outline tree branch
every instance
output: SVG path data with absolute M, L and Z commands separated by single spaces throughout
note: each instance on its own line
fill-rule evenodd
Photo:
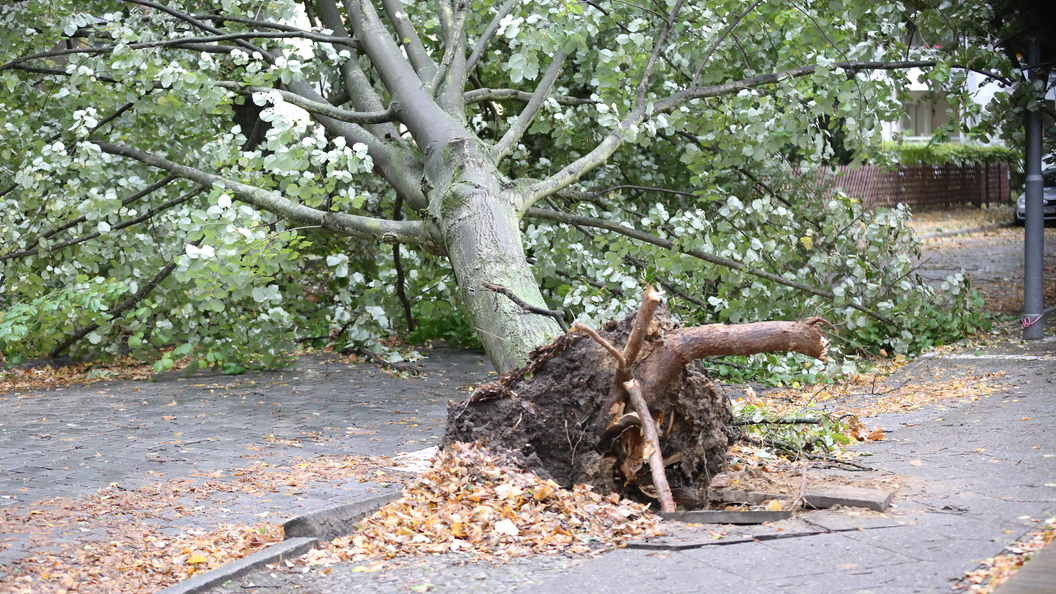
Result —
M 28 66 L 23 64 L 14 64 L 9 66 L 9 69 L 38 74 L 62 76 L 71 76 L 65 70 L 52 68 Z M 94 74 L 91 76 L 96 80 L 103 82 L 114 84 L 121 82 L 116 79 L 104 75 Z
M 108 312 L 110 316 L 110 321 L 114 321 L 133 308 L 144 299 L 162 282 L 168 277 L 177 266 L 176 262 L 171 262 L 162 269 L 135 293 L 131 295 Z M 69 337 L 51 351 L 50 357 L 57 358 L 71 346 L 85 337 L 100 327 L 100 323 L 93 323 L 77 330 Z
M 124 221 L 110 228 L 110 232 L 122 230 L 147 220 L 157 214 L 184 203 L 201 193 L 205 188 L 198 188 L 178 197 L 163 203 L 134 218 Z M 0 257 L 0 261 L 8 260 L 34 254 L 55 252 L 65 248 L 92 240 L 103 234 L 99 231 L 71 239 L 49 246 L 47 250 L 26 249 L 6 254 Z
M 661 448 L 654 420 L 640 389 L 638 380 L 631 380 L 623 383 L 624 388 L 634 409 L 637 413 L 641 422 L 643 437 L 652 450 L 648 458 L 653 484 L 656 489 L 662 512 L 674 512 L 676 508 L 670 487 L 666 477 Z
M 532 185 L 521 207 L 522 212 L 540 199 L 550 195 L 578 181 L 585 174 L 605 162 L 623 143 L 624 132 L 633 129 L 648 117 L 645 106 L 639 106 L 628 114 L 620 124 L 589 152 L 566 166 L 551 176 Z M 694 99 L 723 96 L 737 93 L 746 89 L 775 83 L 812 74 L 817 70 L 816 64 L 774 73 L 766 74 L 712 86 L 690 88 L 653 103 L 652 113 L 663 113 L 671 111 Z M 903 61 L 899 62 L 838 62 L 831 66 L 849 71 L 921 68 L 935 65 L 936 61 Z
M 464 54 L 464 34 L 465 12 L 461 10 L 458 14 L 452 15 L 453 20 L 450 24 L 450 30 L 447 35 L 447 42 L 441 62 L 435 70 L 431 79 L 427 79 L 427 91 L 434 96 L 445 85 L 451 85 L 455 82 L 450 75 L 452 67 L 458 54 Z
M 344 89 L 356 110 L 368 112 L 384 111 L 385 107 L 377 91 L 359 63 L 359 53 L 356 48 L 351 48 L 349 57 L 341 66 L 341 72 Z M 315 7 L 320 19 L 324 25 L 336 33 L 347 36 L 349 32 L 334 0 L 316 0 Z M 379 137 L 392 139 L 395 143 L 399 141 L 400 135 L 397 127 L 390 124 L 374 125 L 368 130 Z M 338 105 L 332 101 L 332 105 Z
M 831 292 L 786 279 L 776 274 L 749 268 L 739 262 L 723 257 L 714 255 L 695 248 L 683 248 L 670 241 L 618 223 L 601 219 L 537 208 L 531 208 L 526 211 L 527 216 L 561 223 L 605 229 L 659 247 L 691 256 L 707 262 L 743 272 L 785 286 L 833 301 L 837 298 Z M 851 302 L 847 305 L 869 316 L 893 327 L 900 327 L 894 321 L 868 308 Z
M 564 320 L 564 315 L 561 311 L 549 309 L 532 305 L 520 298 L 508 288 L 500 285 L 485 282 L 481 285 L 486 289 L 504 295 L 526 312 L 553 318 L 556 321 L 563 331 L 568 332 L 568 327 Z
M 221 24 L 225 22 L 232 22 L 249 25 L 265 29 L 272 29 L 280 31 L 319 35 L 316 32 L 286 24 L 260 20 L 230 15 L 220 14 L 197 14 L 191 16 L 200 21 L 212 21 Z M 332 31 L 338 32 L 336 28 L 328 26 Z M 347 38 L 354 43 L 354 40 L 349 39 L 347 36 L 337 36 Z M 322 42 L 327 40 L 320 39 Z
M 433 225 L 422 221 L 398 221 L 340 213 L 326 212 L 296 203 L 286 198 L 276 191 L 259 188 L 191 167 L 175 163 L 162 157 L 123 145 L 104 142 L 95 142 L 103 152 L 133 159 L 209 187 L 216 185 L 230 190 L 241 200 L 294 222 L 319 226 L 348 235 L 385 241 L 396 241 L 415 244 L 431 243 L 436 235 Z
M 586 334 L 607 351 L 616 360 L 618 368 L 618 373 L 626 373 L 627 367 L 627 363 L 623 356 L 622 352 L 618 349 L 591 327 L 576 321 L 571 327 L 570 332 L 581 332 Z
M 344 5 L 355 35 L 388 89 L 399 104 L 399 118 L 409 129 L 422 151 L 428 151 L 431 147 L 444 146 L 453 138 L 463 135 L 464 131 L 451 117 L 438 106 L 381 22 L 371 2 L 367 0 L 344 0 Z
M 678 14 L 681 10 L 684 0 L 676 0 L 668 16 L 664 27 L 655 43 L 651 53 L 648 59 L 637 89 L 635 105 L 638 106 L 644 104 L 646 92 L 651 81 L 652 75 L 658 58 L 666 47 L 668 37 L 674 26 Z
M 205 45 L 213 42 L 257 38 L 305 38 L 332 43 L 342 43 L 346 45 L 355 45 L 355 40 L 348 38 L 340 38 L 327 36 L 319 34 L 308 34 L 284 32 L 249 32 L 247 33 L 235 33 L 219 34 L 211 36 L 189 37 L 128 44 L 128 49 L 143 49 L 159 47 L 174 47 L 207 51 L 228 52 L 234 48 L 211 45 Z M 47 51 L 18 58 L 0 66 L 0 71 L 7 69 L 26 61 L 44 58 L 58 57 L 75 54 L 104 54 L 112 52 L 121 45 L 115 44 L 105 46 L 72 48 Z
M 468 75 L 473 72 L 482 57 L 484 52 L 494 37 L 499 27 L 501 20 L 511 13 L 520 0 L 506 0 L 500 7 L 487 26 L 481 37 L 477 41 L 471 54 L 466 64 L 466 71 Z
M 313 113 L 312 117 L 324 126 L 329 133 L 345 138 L 349 143 L 361 142 L 367 145 L 369 153 L 377 169 L 389 184 L 415 208 L 423 208 L 427 202 L 421 187 L 417 182 L 420 165 L 415 160 L 413 155 L 401 146 L 398 137 L 394 137 L 388 142 L 384 142 L 370 131 L 355 123 L 340 121 L 318 113 Z M 325 99 L 309 84 L 298 78 L 286 85 L 289 90 L 308 100 L 325 104 Z M 395 103 L 391 106 L 395 112 L 399 112 L 399 104 Z M 382 131 L 386 131 L 387 124 L 381 124 L 377 127 Z
M 204 22 L 187 13 L 150 0 L 123 0 L 123 2 L 135 4 L 152 8 L 170 15 L 177 19 L 188 23 L 202 30 L 218 35 L 224 35 L 223 31 Z M 251 52 L 259 52 L 263 57 L 269 61 L 273 61 L 273 56 L 268 52 L 243 39 L 235 39 L 236 44 Z
M 400 0 L 383 0 L 383 7 L 396 33 L 400 44 L 404 49 L 412 66 L 422 81 L 430 80 L 435 74 L 437 70 L 437 65 L 426 50 L 416 30 L 407 17 Z
M 725 39 L 726 39 L 745 17 L 763 2 L 763 0 L 756 0 L 741 11 L 732 21 L 728 23 L 720 33 L 709 45 L 706 49 L 703 57 L 697 69 L 692 75 L 691 84 L 695 86 L 699 80 L 712 55 Z
M 288 103 L 302 108 L 309 112 L 326 116 L 340 121 L 361 124 L 377 124 L 395 120 L 395 109 L 391 107 L 385 111 L 363 112 L 356 112 L 338 108 L 324 101 L 318 101 L 306 98 L 296 93 L 271 87 L 243 86 L 236 82 L 230 81 L 217 81 L 215 85 L 245 95 L 251 95 L 255 93 L 277 93 Z
M 469 91 L 464 94 L 464 100 L 466 104 L 488 101 L 515 100 L 527 102 L 533 98 L 534 94 L 530 92 L 515 89 L 501 88 L 482 88 Z M 599 101 L 569 96 L 556 96 L 552 98 L 558 103 L 565 106 L 591 105 L 599 103 Z
M 693 99 L 730 95 L 751 88 L 780 82 L 813 74 L 818 69 L 818 65 L 809 65 L 783 71 L 755 76 L 717 85 L 690 88 L 656 102 L 654 106 L 654 113 L 668 112 Z M 869 70 L 892 70 L 930 67 L 936 65 L 936 60 L 922 61 L 876 62 L 871 61 L 849 62 L 839 62 L 832 64 L 831 68 L 839 68 L 852 73 Z
M 38 250 L 34 249 L 39 243 L 39 239 L 47 239 L 65 230 L 87 221 L 87 216 L 81 216 L 52 229 L 44 233 L 21 250 L 8 252 L 0 256 L 0 262 L 15 258 L 38 253 Z M 176 180 L 177 176 L 170 175 L 131 195 L 122 200 L 122 207 L 132 204 L 146 196 Z M 49 247 L 48 251 L 52 251 L 97 237 L 100 233 L 96 233 L 74 240 L 68 241 L 58 245 Z M 117 230 L 135 223 L 130 221 L 128 223 L 111 228 Z M 157 212 L 147 214 L 142 220 L 149 218 Z M 187 200 L 194 195 L 186 196 Z
M 545 101 L 562 69 L 567 53 L 559 51 L 554 56 L 544 75 L 537 86 L 530 99 L 509 129 L 496 144 L 492 150 L 492 155 L 495 162 L 499 162 L 511 152 L 526 132 Z
M 395 290 L 398 298 L 401 304 L 409 332 L 414 332 L 416 325 L 413 315 L 411 304 L 406 293 L 405 278 L 402 262 L 400 243 L 394 242 L 392 245 L 392 253 L 394 266 L 396 274 L 395 285 Z M 393 220 L 402 220 L 402 209 L 403 201 L 402 196 L 397 195 L 393 211 Z

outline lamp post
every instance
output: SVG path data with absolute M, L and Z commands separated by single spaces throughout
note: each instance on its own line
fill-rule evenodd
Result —
M 1043 337 L 1043 271 L 1044 227 L 1042 198 L 1043 194 L 1043 181 L 1041 171 L 1041 120 L 1039 110 L 1026 111 L 1026 163 L 1024 265 L 1024 313 L 1022 321 L 1024 339 L 1039 339 Z M 1040 46 L 1037 37 L 1030 39 L 1027 59 L 1028 73 L 1027 83 L 1032 97 L 1036 97 L 1038 80 L 1043 80 L 1040 65 Z

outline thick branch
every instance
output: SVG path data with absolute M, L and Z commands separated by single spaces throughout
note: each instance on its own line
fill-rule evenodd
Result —
M 652 245 L 689 255 L 707 262 L 736 270 L 814 295 L 825 298 L 830 301 L 835 301 L 835 295 L 831 292 L 786 279 L 776 274 L 750 268 L 736 261 L 723 257 L 714 255 L 695 248 L 681 248 L 673 242 L 633 228 L 614 222 L 596 218 L 570 214 L 544 209 L 532 208 L 527 210 L 526 215 L 530 217 L 554 221 L 566 224 L 579 225 L 609 230 Z M 850 302 L 849 306 L 893 327 L 899 327 L 894 321 L 866 307 Z
M 820 318 L 812 318 L 799 322 L 775 321 L 728 325 L 714 324 L 680 329 L 669 332 L 663 338 L 662 346 L 648 358 L 643 361 L 636 374 L 643 381 L 643 391 L 652 398 L 661 398 L 690 361 L 706 357 L 729 355 L 746 355 L 775 352 L 797 352 L 816 358 L 825 358 L 828 342 L 817 327 L 826 322 Z
M 450 140 L 464 135 L 464 130 L 445 112 L 435 102 L 380 20 L 371 2 L 364 0 L 343 0 L 356 38 L 360 40 L 362 49 L 368 56 L 386 86 L 399 104 L 401 121 L 408 127 L 419 147 L 426 151 L 432 148 L 446 145 Z
M 389 184 L 415 208 L 424 208 L 426 199 L 419 183 L 417 172 L 421 166 L 415 161 L 415 157 L 403 148 L 395 138 L 388 142 L 384 142 L 367 129 L 357 124 L 338 120 L 318 113 L 313 113 L 312 117 L 326 128 L 329 133 L 345 138 L 350 143 L 361 142 L 366 144 L 375 166 Z M 308 83 L 296 78 L 287 85 L 290 91 L 310 101 L 325 103 L 325 99 Z M 374 125 L 382 132 L 391 127 L 385 124 Z M 399 112 L 399 105 L 394 103 L 392 109 Z
M 416 30 L 409 20 L 400 0 L 383 0 L 383 7 L 397 35 L 400 44 L 404 49 L 414 69 L 423 81 L 431 79 L 435 74 L 437 66 L 426 50 Z
M 398 221 L 340 213 L 326 212 L 299 204 L 286 198 L 276 191 L 263 189 L 170 161 L 162 157 L 123 145 L 101 142 L 96 145 L 104 152 L 130 158 L 196 182 L 207 187 L 215 185 L 228 189 L 240 200 L 295 222 L 319 226 L 348 235 L 381 240 L 416 244 L 429 243 L 434 236 L 433 226 L 422 221 Z
M 650 286 L 647 286 L 643 296 L 643 301 L 638 311 L 630 334 L 624 348 L 623 355 L 629 367 L 635 363 L 657 308 L 661 302 L 662 296 Z
M 544 75 L 527 103 L 510 128 L 497 143 L 492 151 L 494 159 L 497 163 L 509 154 L 527 131 L 551 90 L 563 67 L 563 63 L 568 54 L 559 51 L 554 56 Z
M 345 92 L 355 108 L 360 111 L 369 112 L 385 111 L 385 107 L 376 89 L 360 65 L 358 49 L 351 48 L 349 57 L 341 66 L 342 79 Z M 348 32 L 335 0 L 316 0 L 315 7 L 322 23 L 337 34 L 348 36 Z M 368 130 L 380 138 L 387 138 L 397 141 L 400 136 L 398 128 L 390 123 L 371 126 Z M 398 193 L 406 193 L 405 190 L 397 189 Z M 420 207 L 416 202 L 412 201 L 415 206 Z M 333 105 L 339 104 L 331 101 Z
M 466 64 L 466 70 L 467 74 L 473 72 L 491 41 L 494 37 L 500 25 L 501 20 L 506 17 L 510 13 L 520 0 L 506 0 L 500 7 L 487 26 L 481 36 L 477 41 L 471 54 Z
M 388 122 L 395 120 L 395 108 L 390 108 L 384 111 L 368 112 L 355 112 L 336 107 L 324 101 L 318 101 L 306 98 L 296 93 L 271 87 L 243 86 L 238 83 L 230 81 L 217 81 L 217 86 L 234 91 L 241 94 L 248 95 L 255 93 L 277 93 L 288 103 L 302 108 L 309 112 L 326 116 L 340 121 L 361 124 L 374 124 Z
M 656 489 L 662 512 L 672 512 L 676 509 L 670 487 L 665 474 L 663 458 L 654 419 L 640 389 L 639 384 L 636 380 L 630 380 L 623 384 L 631 403 L 640 417 L 644 440 L 651 450 L 648 460 L 653 481 L 653 485 Z

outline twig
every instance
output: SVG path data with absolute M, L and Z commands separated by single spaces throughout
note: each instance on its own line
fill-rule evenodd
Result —
M 676 509 L 672 493 L 665 474 L 663 457 L 654 421 L 636 380 L 631 380 L 624 383 L 623 386 L 642 423 L 642 428 L 646 442 L 652 449 L 648 459 L 653 481 L 661 506 L 661 512 L 672 512 Z
M 395 288 L 397 296 L 402 306 L 404 315 L 409 332 L 414 332 L 416 325 L 410 302 L 406 293 L 405 284 L 405 277 L 402 263 L 400 242 L 394 242 L 392 246 L 392 250 L 394 266 L 396 273 Z M 398 220 L 402 219 L 402 209 L 403 197 L 398 192 L 394 208 L 393 220 Z
M 618 371 L 626 369 L 626 361 L 622 353 L 594 329 L 577 321 L 571 327 L 571 332 L 582 332 L 587 334 L 601 346 L 607 350 L 616 360 L 618 365 Z
M 561 328 L 563 332 L 567 332 L 569 328 L 564 321 L 564 312 L 557 310 L 552 310 L 542 307 L 534 306 L 526 302 L 517 296 L 509 289 L 500 285 L 489 283 L 482 283 L 483 287 L 494 292 L 504 295 L 526 312 L 553 318 Z

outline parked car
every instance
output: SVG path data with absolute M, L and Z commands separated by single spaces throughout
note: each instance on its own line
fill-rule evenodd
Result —
M 1056 221 L 1056 167 L 1047 169 L 1042 172 L 1043 180 L 1043 217 L 1046 222 L 1052 221 Z M 1026 200 L 1025 193 L 1020 195 L 1017 201 L 1015 212 L 1015 223 L 1021 226 L 1025 224 L 1026 208 L 1025 204 Z

